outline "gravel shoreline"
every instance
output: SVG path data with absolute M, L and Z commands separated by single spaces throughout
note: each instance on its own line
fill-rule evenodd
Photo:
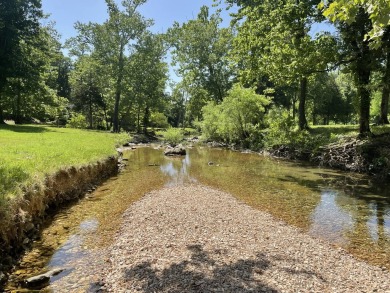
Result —
M 200 185 L 185 185 L 165 188 L 148 194 L 129 208 L 124 215 L 124 221 L 111 250 L 107 265 L 103 272 L 103 291 L 110 292 L 390 292 L 390 275 L 388 271 L 357 260 L 343 250 L 309 236 L 298 229 L 287 225 L 277 220 L 268 214 L 254 209 L 237 200 L 229 194 Z

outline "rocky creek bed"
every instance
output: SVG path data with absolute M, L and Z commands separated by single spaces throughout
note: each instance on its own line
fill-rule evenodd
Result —
M 191 185 L 169 187 L 149 193 L 141 200 L 132 205 L 123 216 L 123 224 L 112 247 L 93 261 L 93 265 L 98 265 L 96 278 L 100 274 L 100 280 L 89 290 L 108 292 L 390 292 L 390 273 L 386 270 L 357 260 L 343 250 L 323 242 L 277 220 L 268 214 L 252 208 L 240 202 L 229 194 L 200 185 Z M 70 292 L 63 289 L 57 292 Z

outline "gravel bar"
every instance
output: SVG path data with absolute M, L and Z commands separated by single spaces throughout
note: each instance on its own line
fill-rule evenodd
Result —
M 390 274 L 387 270 L 367 264 L 354 258 L 345 251 L 310 236 L 298 229 L 287 225 L 266 213 L 252 208 L 236 199 L 232 195 L 200 185 L 190 185 L 169 187 L 149 193 L 141 200 L 130 207 L 124 215 L 124 223 L 118 234 L 109 256 L 108 264 L 104 271 L 102 291 L 113 292 L 279 292 L 390 292 Z

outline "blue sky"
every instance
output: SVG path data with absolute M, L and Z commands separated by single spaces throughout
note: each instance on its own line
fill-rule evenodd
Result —
M 50 19 L 56 22 L 56 29 L 61 35 L 63 41 L 75 35 L 76 33 L 73 26 L 76 21 L 86 23 L 90 21 L 100 23 L 104 22 L 107 18 L 107 8 L 104 0 L 42 0 L 43 9 L 45 13 L 51 14 Z M 175 20 L 181 23 L 185 22 L 196 17 L 202 5 L 208 5 L 210 8 L 214 1 L 210 0 L 148 0 L 147 3 L 140 7 L 140 12 L 147 18 L 154 19 L 155 23 L 151 30 L 155 32 L 164 32 L 172 25 Z M 224 15 L 228 15 L 225 11 Z

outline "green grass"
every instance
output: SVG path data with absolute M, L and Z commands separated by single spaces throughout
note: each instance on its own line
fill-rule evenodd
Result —
M 331 137 L 336 135 L 343 136 L 358 136 L 359 132 L 359 126 L 357 125 L 320 125 L 318 126 L 310 126 L 312 130 L 312 133 L 326 135 L 327 137 Z M 390 125 L 384 125 L 382 126 L 371 126 L 371 130 L 374 135 L 379 135 L 385 133 L 389 133 L 390 131 Z
M 52 174 L 58 170 L 71 166 L 79 166 L 100 160 L 112 155 L 116 154 L 115 146 L 128 140 L 128 134 L 115 134 L 104 132 L 42 126 L 28 125 L 23 126 L 11 125 L 0 125 L 0 199 L 15 195 L 20 191 L 19 186 L 35 182 L 40 182 L 47 175 Z

